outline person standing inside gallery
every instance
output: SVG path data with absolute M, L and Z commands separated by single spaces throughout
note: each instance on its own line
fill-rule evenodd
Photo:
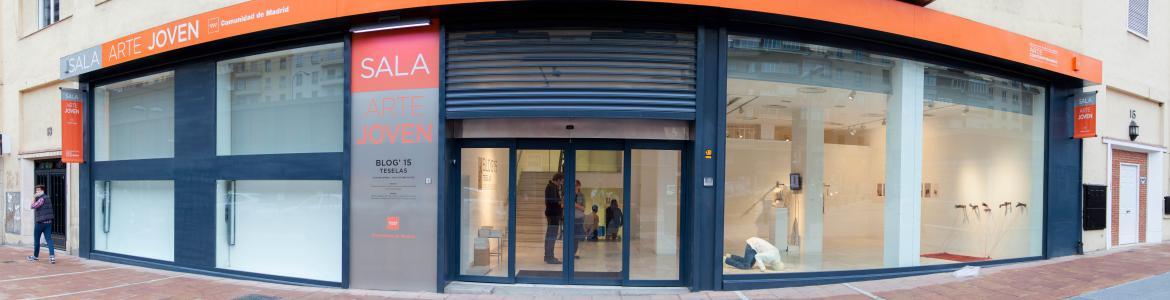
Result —
M 616 199 L 611 199 L 609 207 L 606 208 L 606 230 L 607 238 L 611 240 L 618 239 L 618 233 L 624 222 L 624 217 L 621 208 L 620 208 Z
M 37 261 L 39 258 L 41 236 L 44 235 L 44 242 L 48 245 L 49 253 L 49 260 L 51 264 L 55 264 L 55 254 L 54 245 L 51 237 L 52 227 L 52 223 L 54 219 L 54 209 L 52 203 L 47 195 L 45 195 L 45 187 L 37 184 L 34 188 L 34 201 L 30 207 L 34 210 L 35 221 L 34 230 L 33 255 L 27 257 L 27 261 Z
M 558 232 L 563 221 L 563 195 L 562 188 L 564 181 L 564 177 L 563 173 L 556 173 L 545 187 L 545 214 L 547 222 L 544 244 L 544 261 L 549 264 L 560 264 L 561 262 L 554 256 L 553 252 L 557 238 Z

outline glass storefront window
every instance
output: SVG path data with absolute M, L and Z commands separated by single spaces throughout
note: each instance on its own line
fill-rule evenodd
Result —
M 927 66 L 925 70 L 926 82 L 923 118 L 922 264 L 938 264 L 1036 256 L 1042 255 L 1043 170 L 1044 106 L 1045 92 L 1043 88 L 1008 79 L 937 66 Z
M 174 72 L 165 72 L 100 86 L 95 89 L 95 129 L 94 152 L 96 161 L 128 160 L 135 159 L 169 158 L 174 156 Z
M 508 148 L 463 148 L 461 153 L 460 226 L 461 230 L 459 271 L 461 275 L 474 275 L 504 277 L 508 276 L 509 248 L 508 224 L 509 206 L 509 179 L 510 169 Z
M 724 253 L 724 273 L 797 272 L 887 268 L 1037 256 L 1042 250 L 1043 118 L 1045 89 L 1016 81 L 902 59 L 885 57 L 860 51 L 733 34 L 728 53 Z
M 899 60 L 858 51 L 746 36 L 732 36 L 729 50 L 728 75 L 724 236 L 724 274 L 877 268 L 883 266 L 883 200 L 878 190 L 885 179 L 886 119 L 889 99 L 893 90 L 890 77 Z
M 174 261 L 174 183 L 170 181 L 95 181 L 93 212 L 94 216 L 94 250 L 166 261 Z
M 216 214 L 216 268 L 334 282 L 340 282 L 342 270 L 342 181 L 286 180 L 246 180 L 224 181 L 217 181 Z
M 344 70 L 343 44 L 335 43 L 261 54 L 217 62 L 217 155 L 232 155 L 333 152 L 342 152 L 344 75 L 348 70 Z M 297 61 L 293 65 L 287 61 Z

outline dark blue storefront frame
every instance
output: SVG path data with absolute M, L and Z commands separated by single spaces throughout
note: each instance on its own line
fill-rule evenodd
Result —
M 349 278 L 349 145 L 340 153 L 207 157 L 205 147 L 211 147 L 214 154 L 214 133 L 211 139 L 194 135 L 192 141 L 210 142 L 210 146 L 193 142 L 191 152 L 209 164 L 198 165 L 163 159 L 84 163 L 80 165 L 80 252 L 82 257 L 188 272 L 284 283 L 348 287 Z M 1080 140 L 1071 139 L 1072 105 L 1065 97 L 1079 90 L 1084 83 L 1058 74 L 1031 69 L 1015 63 L 909 38 L 831 23 L 773 15 L 712 9 L 702 11 L 694 22 L 698 24 L 698 36 L 696 87 L 697 98 L 693 140 L 686 143 L 684 181 L 688 185 L 690 213 L 683 218 L 686 226 L 681 235 L 687 252 L 679 266 L 685 271 L 681 284 L 696 290 L 741 289 L 816 284 L 895 277 L 947 271 L 962 266 L 958 264 L 902 268 L 765 275 L 723 275 L 721 262 L 723 222 L 725 147 L 723 129 L 727 124 L 721 113 L 726 110 L 727 31 L 764 34 L 807 43 L 865 50 L 1022 80 L 1048 87 L 1044 196 L 1044 256 L 1011 259 L 977 263 L 983 265 L 1043 259 L 1075 254 L 1080 237 L 1079 184 L 1082 165 Z M 343 181 L 343 281 L 337 284 L 218 269 L 214 269 L 214 245 L 198 241 L 214 241 L 214 232 L 197 232 L 186 244 L 194 246 L 180 250 L 176 239 L 176 262 L 172 263 L 92 251 L 93 205 L 93 183 L 100 180 L 156 179 L 176 180 L 176 195 L 180 189 L 178 179 L 196 174 L 187 170 L 218 179 L 326 179 Z M 93 88 L 99 84 L 137 77 L 160 71 L 184 69 L 192 74 L 206 73 L 187 63 L 202 64 L 209 58 L 230 58 L 323 42 L 321 38 L 308 38 L 315 41 L 279 41 L 232 52 L 228 55 L 216 54 L 134 71 L 132 75 L 107 76 L 94 81 L 87 78 L 80 85 L 87 92 L 85 130 L 85 157 L 93 158 Z M 452 180 L 439 181 L 439 232 L 449 235 L 439 239 L 438 288 L 442 289 L 449 279 L 506 283 L 516 281 L 463 277 L 451 271 L 458 263 L 450 247 L 458 247 L 458 236 L 449 234 L 456 226 L 447 225 L 452 209 Z M 440 178 L 452 178 L 447 164 L 460 141 L 440 139 Z M 349 71 L 345 74 L 345 135 L 349 136 Z M 244 163 L 289 167 L 272 173 L 238 166 Z M 214 128 L 214 112 L 202 120 L 183 118 L 190 125 Z M 332 41 L 345 40 L 345 69 L 349 69 L 349 41 L 339 30 L 332 33 Z M 183 178 L 203 187 L 192 192 L 206 194 L 208 183 L 194 178 Z M 709 187 L 702 184 L 705 177 L 714 179 L 714 185 Z M 716 155 L 707 160 L 702 152 L 709 149 Z M 509 274 L 515 274 L 514 260 L 510 260 Z M 339 165 L 321 164 L 320 161 L 340 161 Z M 192 207 L 197 211 L 207 211 L 206 205 Z M 440 108 L 440 120 L 446 120 L 445 110 Z M 515 194 L 510 196 L 510 207 L 515 207 Z M 439 122 L 440 132 L 446 132 L 443 122 Z M 583 8 L 578 14 L 587 14 L 591 9 Z M 176 141 L 176 159 L 181 150 Z M 509 228 L 515 228 L 514 220 L 509 220 Z M 182 100 L 176 96 L 176 110 Z M 176 230 L 182 219 L 176 216 Z M 176 115 L 176 129 L 181 120 Z M 242 45 L 237 38 L 233 45 Z
M 85 151 L 88 162 L 80 166 L 80 208 L 85 212 L 80 215 L 80 251 L 82 257 L 139 266 L 233 278 L 257 280 L 287 284 L 338 287 L 347 287 L 349 280 L 349 177 L 348 173 L 350 106 L 349 72 L 343 71 L 343 152 L 217 156 L 216 151 L 216 65 L 219 61 L 278 51 L 325 44 L 342 43 L 343 69 L 348 71 L 350 64 L 348 35 L 334 35 L 329 37 L 314 36 L 263 47 L 204 57 L 143 72 L 113 76 L 87 82 L 83 85 L 86 89 Z M 216 248 L 215 189 L 217 180 L 334 180 L 342 182 L 342 233 L 341 281 L 333 282 L 217 268 L 215 264 Z M 174 72 L 174 140 L 174 156 L 170 158 L 109 161 L 93 161 L 94 105 L 94 88 L 103 85 L 166 72 Z M 118 180 L 165 180 L 174 182 L 174 262 L 101 251 L 93 249 L 93 186 L 96 182 Z

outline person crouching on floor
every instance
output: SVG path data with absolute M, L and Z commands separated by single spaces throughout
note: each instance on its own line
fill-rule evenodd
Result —
M 745 252 L 743 256 L 739 256 L 728 254 L 724 255 L 724 262 L 729 265 L 738 269 L 748 269 L 756 267 L 765 272 L 770 268 L 775 271 L 784 268 L 779 249 L 767 241 L 757 237 L 752 237 L 746 240 Z

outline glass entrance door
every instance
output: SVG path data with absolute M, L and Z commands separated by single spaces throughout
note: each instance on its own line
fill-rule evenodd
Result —
M 624 268 L 623 258 L 625 253 L 623 240 L 629 235 L 624 234 L 624 208 L 628 206 L 627 202 L 625 150 L 574 150 L 573 160 L 572 181 L 566 186 L 572 186 L 574 193 L 570 194 L 573 202 L 568 211 L 572 218 L 571 226 L 574 239 L 569 242 L 572 252 L 565 257 L 573 257 L 571 283 L 594 284 L 617 284 L 621 282 Z
M 517 260 L 514 276 L 529 282 L 548 283 L 562 283 L 565 278 L 564 254 L 566 247 L 565 236 L 570 228 L 565 228 L 565 179 L 566 152 L 562 145 L 551 145 L 541 148 L 515 149 L 517 174 L 515 184 L 511 185 L 516 197 L 516 208 L 511 212 L 516 225 L 512 230 L 516 239 L 515 256 Z
M 683 249 L 682 231 L 685 193 L 682 143 L 648 143 L 628 141 L 579 140 L 575 141 L 471 140 L 461 142 L 455 153 L 457 169 L 452 179 L 458 178 L 457 208 L 460 216 L 454 261 L 458 261 L 457 278 L 469 281 L 565 284 L 670 286 L 681 284 Z

